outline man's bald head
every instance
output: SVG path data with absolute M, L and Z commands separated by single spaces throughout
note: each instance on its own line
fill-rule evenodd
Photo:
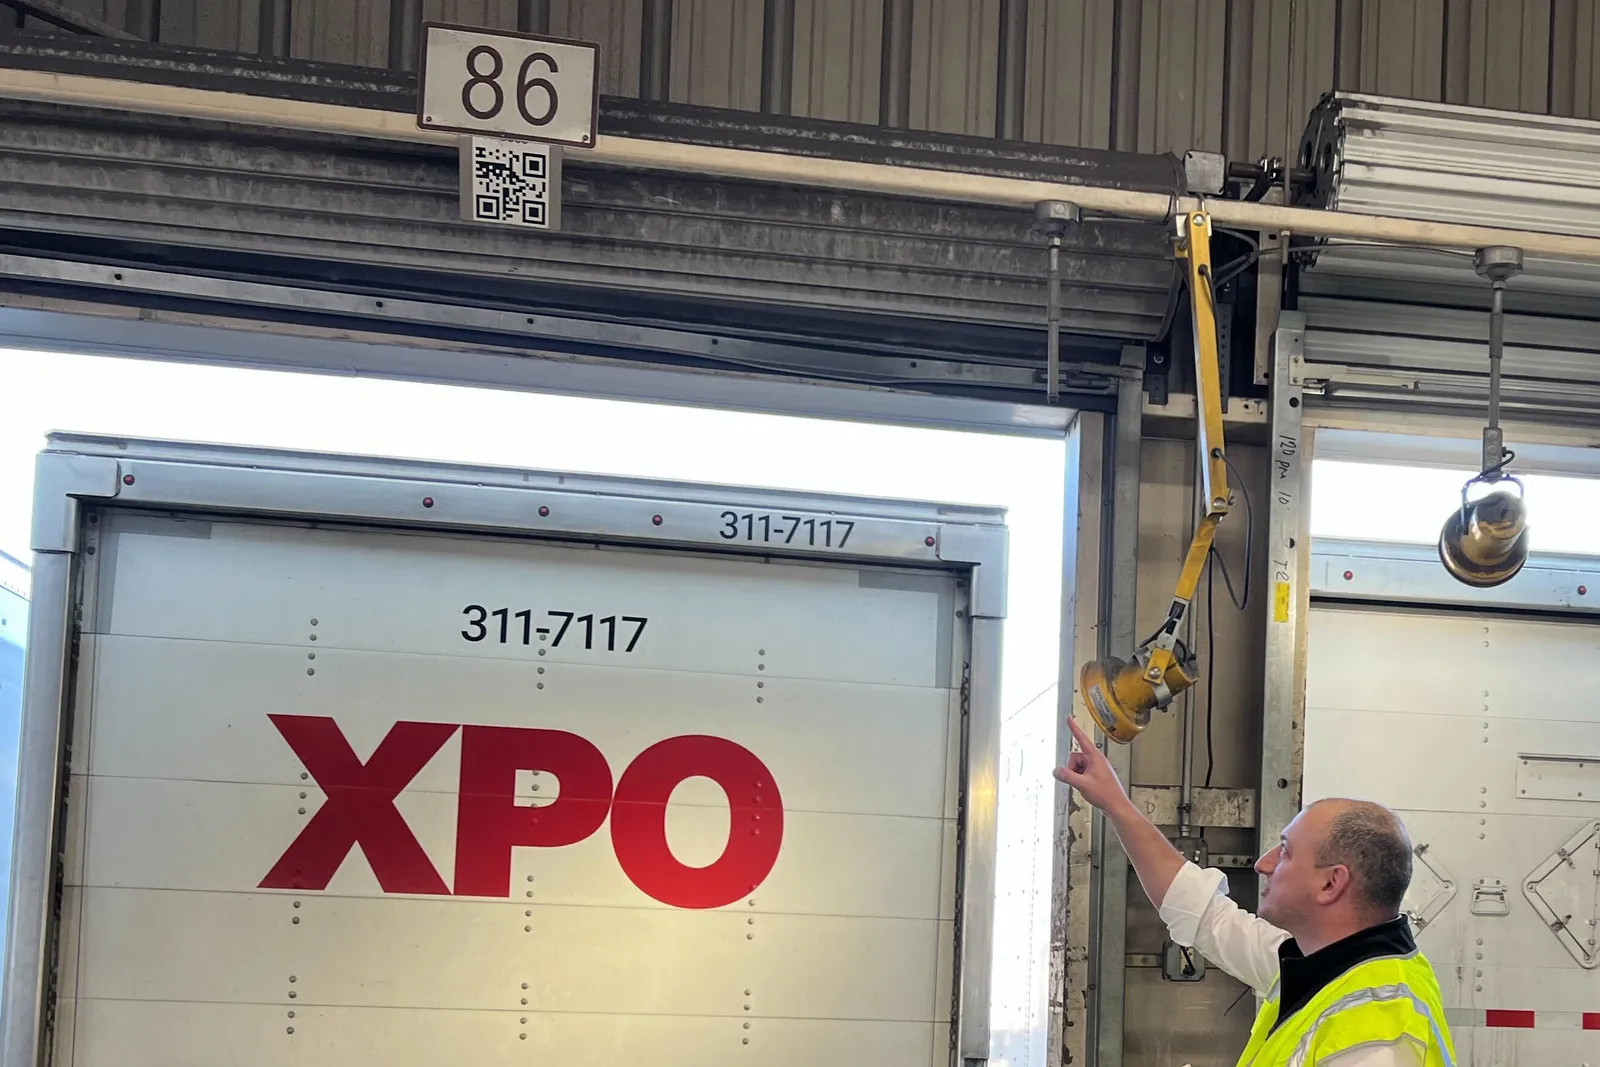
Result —
M 1316 861 L 1319 866 L 1343 865 L 1351 872 L 1351 892 L 1355 902 L 1385 920 L 1398 916 L 1412 877 L 1412 846 L 1410 837 L 1399 817 L 1387 807 L 1371 802 L 1332 797 L 1310 805 L 1320 818 L 1322 832 Z

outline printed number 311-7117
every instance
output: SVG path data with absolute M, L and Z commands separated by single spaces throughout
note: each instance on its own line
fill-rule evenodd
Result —
M 514 612 L 509 608 L 490 609 L 473 603 L 462 610 L 468 624 L 460 633 L 470 643 L 485 642 L 528 645 L 549 640 L 550 647 L 559 647 L 565 638 L 572 645 L 581 636 L 584 649 L 632 653 L 649 622 L 645 617 L 585 614 L 552 610 L 539 617 L 539 621 L 551 620 L 551 625 L 534 626 L 535 615 L 530 608 Z
M 844 548 L 856 524 L 851 520 L 806 518 L 801 516 L 752 513 L 740 513 L 730 510 L 721 513 L 722 526 L 719 531 L 721 539 L 774 544 L 800 544 L 810 547 Z

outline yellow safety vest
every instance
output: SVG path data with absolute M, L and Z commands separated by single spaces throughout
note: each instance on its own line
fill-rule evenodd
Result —
M 1277 982 L 1260 1008 L 1238 1067 L 1314 1067 L 1333 1055 L 1367 1044 L 1392 1043 L 1408 1035 L 1426 1050 L 1425 1067 L 1455 1067 L 1454 1052 L 1434 971 L 1419 951 L 1406 956 L 1377 958 L 1358 964 L 1327 985 L 1275 1030 L 1281 997 Z

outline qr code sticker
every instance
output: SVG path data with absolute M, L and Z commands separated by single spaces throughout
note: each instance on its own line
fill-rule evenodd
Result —
M 470 221 L 549 229 L 556 225 L 556 211 L 551 194 L 552 184 L 559 181 L 548 145 L 490 139 L 470 138 L 469 169 L 464 167 L 463 206 Z

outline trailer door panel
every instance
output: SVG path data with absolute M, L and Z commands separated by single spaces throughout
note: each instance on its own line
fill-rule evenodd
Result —
M 57 1062 L 77 1067 L 549 1060 L 568 1064 L 812 1063 L 848 1048 L 853 1062 L 926 1065 L 949 1058 L 965 586 L 949 575 L 624 548 L 105 511 L 94 518 L 76 682 L 56 1024 Z
M 1600 1021 L 1600 956 L 1581 962 L 1600 936 L 1600 716 L 1590 683 L 1600 676 L 1600 625 L 1588 621 L 1413 607 L 1383 608 L 1314 603 L 1309 619 L 1304 779 L 1305 802 L 1328 796 L 1354 796 L 1386 803 L 1401 813 L 1419 850 L 1407 904 L 1422 948 L 1439 976 L 1462 1067 L 1498 1067 L 1518 1063 L 1578 1063 L 1592 1060 Z

